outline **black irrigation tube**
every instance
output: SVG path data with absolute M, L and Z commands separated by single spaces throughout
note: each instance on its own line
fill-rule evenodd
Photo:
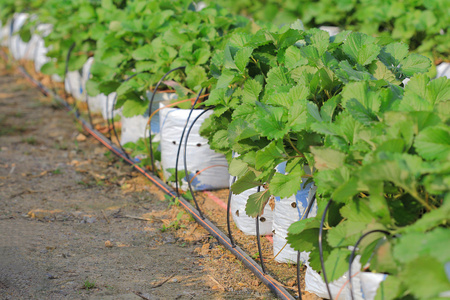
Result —
M 194 120 L 190 126 L 187 133 L 186 132 L 186 137 L 184 147 L 184 162 L 185 178 L 188 184 L 189 189 L 194 202 L 196 205 L 197 209 L 200 213 L 202 217 L 204 217 L 200 209 L 193 190 L 192 188 L 191 181 L 188 176 L 187 161 L 187 145 L 189 136 L 192 129 L 194 125 L 203 114 L 212 109 L 213 108 L 208 108 L 200 113 Z M 193 106 L 191 110 L 191 112 L 192 112 L 195 106 Z M 179 155 L 179 152 L 176 154 Z M 189 117 L 188 120 L 189 122 Z
M 184 135 L 191 116 L 195 106 L 201 95 L 203 91 L 203 87 L 198 94 L 192 107 L 189 113 L 184 127 L 181 135 L 178 147 L 176 159 L 175 168 L 175 183 L 177 196 L 180 197 L 179 189 L 178 184 L 178 165 L 181 148 L 183 141 Z M 200 210 L 197 202 L 195 201 L 196 206 L 198 211 L 199 211 L 202 218 L 203 218 L 203 216 Z
M 258 214 L 255 219 L 256 225 L 256 233 L 257 243 L 260 261 L 262 270 L 263 270 L 264 274 L 268 274 L 267 273 L 263 259 L 262 249 L 261 244 L 260 234 L 259 221 L 259 214 Z M 259 193 L 261 188 L 261 186 L 258 186 L 257 188 L 257 192 Z
M 231 185 L 233 185 L 236 180 L 237 176 L 233 176 L 231 182 L 228 196 L 227 203 L 227 222 L 228 236 L 234 248 L 236 246 L 235 242 L 232 236 L 230 220 L 230 210 L 232 194 Z
M 183 66 L 180 67 L 174 68 L 168 71 L 159 81 L 155 87 L 150 100 L 149 105 L 149 116 L 153 115 L 152 114 L 152 107 L 154 100 L 155 95 L 159 87 L 165 78 L 171 73 L 177 70 L 183 69 L 187 68 Z M 151 121 L 149 124 L 149 138 L 148 136 L 149 142 L 149 147 L 150 157 L 152 166 L 152 170 L 154 173 L 156 169 L 155 166 L 154 155 L 152 145 L 151 126 Z
M 140 172 L 167 194 L 174 199 L 178 200 L 188 213 L 213 236 L 226 248 L 234 255 L 268 287 L 273 292 L 281 299 L 295 300 L 286 290 L 283 286 L 282 286 L 270 276 L 265 274 L 259 265 L 238 246 L 232 244 L 229 238 L 225 235 L 210 221 L 201 217 L 199 212 L 186 200 L 182 197 L 177 197 L 175 192 L 159 178 L 137 165 L 136 161 L 127 157 L 122 151 L 102 134 L 90 126 L 89 123 L 80 118 L 79 113 L 75 111 L 75 115 L 85 130 L 116 155 L 132 165 L 136 170 Z M 73 108 L 63 99 L 45 87 L 38 81 L 33 78 L 22 66 L 18 66 L 20 72 L 43 92 L 46 96 L 50 96 L 62 104 L 68 111 L 73 111 Z
M 299 296 L 299 300 L 303 299 L 302 298 L 300 281 L 301 265 L 300 256 L 301 252 L 299 251 L 298 250 L 297 257 L 297 284 Z M 308 218 L 310 211 L 316 198 L 315 193 L 314 192 L 313 196 L 306 209 L 304 219 Z
M 351 253 L 349 261 L 349 271 L 348 269 L 349 277 L 349 284 L 351 299 L 353 300 L 354 298 L 352 282 L 352 273 L 351 268 L 355 255 L 357 248 L 361 241 L 367 236 L 374 233 L 382 233 L 386 235 L 390 235 L 389 231 L 378 229 L 374 230 L 372 230 L 363 234 L 358 240 L 355 244 Z
M 320 258 L 323 276 L 326 285 L 330 300 L 333 300 L 326 273 L 324 264 L 323 251 L 322 239 L 323 235 L 323 227 L 326 215 L 327 212 L 332 201 L 332 199 L 330 199 L 327 204 L 323 213 L 319 230 L 319 235 L 318 239 L 319 249 Z

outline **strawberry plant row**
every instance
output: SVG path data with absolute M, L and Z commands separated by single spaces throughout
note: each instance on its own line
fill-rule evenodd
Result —
M 52 32 L 44 38 L 51 60 L 41 68 L 44 73 L 66 76 L 66 60 L 69 71 L 79 71 L 89 57 L 93 58 L 89 79 L 83 88 L 91 96 L 115 94 L 115 109 L 120 108 L 123 118 L 151 113 L 146 95 L 150 91 L 156 93 L 156 83 L 161 81 L 163 90 L 171 89 L 177 94 L 180 108 L 192 106 L 190 99 L 203 93 L 205 101 L 197 107 L 212 107 L 214 112 L 203 122 L 200 132 L 207 139 L 212 149 L 225 155 L 229 164 L 229 173 L 237 178 L 231 187 L 234 194 L 249 193 L 244 213 L 259 218 L 268 204 L 282 207 L 280 201 L 298 194 L 305 186 L 318 188 L 315 196 L 317 216 L 302 218 L 311 202 L 298 208 L 300 215 L 286 231 L 288 244 L 293 250 L 310 253 L 302 257 L 309 270 L 320 273 L 325 282 L 339 281 L 348 271 L 356 253 L 360 263 L 371 271 L 388 275 L 380 285 L 377 299 L 423 299 L 445 297 L 450 290 L 448 267 L 449 230 L 450 148 L 450 80 L 445 78 L 431 79 L 426 75 L 432 65 L 428 58 L 409 51 L 408 45 L 388 38 L 374 38 L 363 33 L 343 31 L 333 37 L 319 29 L 304 30 L 301 20 L 279 28 L 269 24 L 257 24 L 214 5 L 198 6 L 185 1 L 63 1 L 32 2 L 34 6 L 6 1 L 1 20 L 6 20 L 17 9 L 35 13 L 39 18 L 30 16 L 20 32 L 23 41 L 28 41 L 40 22 L 53 25 Z M 140 155 L 145 153 L 145 139 L 131 145 Z M 353 291 L 348 284 L 348 296 Z M 174 178 L 181 177 L 173 170 Z M 149 165 L 148 158 L 141 163 Z M 416 274 L 425 274 L 426 280 Z M 330 292 L 330 298 L 338 295 Z

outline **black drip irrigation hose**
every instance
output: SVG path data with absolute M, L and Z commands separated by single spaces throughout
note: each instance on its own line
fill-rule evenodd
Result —
M 256 219 L 256 233 L 257 243 L 259 255 L 261 265 L 262 271 L 263 269 L 264 274 L 268 274 L 267 273 L 263 259 L 262 249 L 261 244 L 260 234 L 259 221 L 259 214 L 258 214 L 255 219 Z M 258 186 L 257 188 L 257 192 L 260 192 L 261 186 Z
M 231 204 L 232 194 L 231 185 L 233 185 L 236 180 L 236 178 L 238 177 L 234 176 L 232 178 L 228 196 L 227 207 L 227 222 L 228 236 L 230 240 L 233 247 L 237 246 L 236 245 L 233 237 L 232 234 L 230 220 L 230 214 Z
M 111 122 L 110 124 L 108 112 L 107 110 L 107 114 L 108 130 L 111 125 L 113 130 L 114 135 L 116 138 L 120 148 L 127 157 L 128 158 L 130 158 L 128 154 L 124 149 L 121 143 L 115 127 L 114 116 L 114 107 L 115 107 L 118 96 L 116 92 L 114 99 L 113 98 L 113 103 L 111 111 Z M 133 74 L 125 80 L 122 82 L 126 82 L 128 81 L 139 74 L 144 73 L 145 72 L 138 72 Z M 106 106 L 108 109 L 108 96 Z M 111 134 L 110 136 L 110 141 L 111 139 Z
M 182 197 L 177 197 L 174 190 L 153 174 L 140 167 L 137 162 L 132 159 L 127 158 L 125 154 L 114 144 L 98 131 L 94 129 L 77 114 L 74 114 L 82 125 L 84 129 L 90 133 L 95 138 L 116 155 L 131 165 L 149 179 L 153 183 L 173 199 L 177 199 L 187 212 L 191 214 L 193 218 L 209 232 L 214 238 L 234 255 L 251 271 L 274 293 L 281 299 L 295 300 L 286 290 L 283 286 L 282 286 L 270 276 L 263 273 L 262 268 L 237 245 L 233 246 L 228 238 L 210 221 L 201 217 L 199 213 L 187 200 Z M 69 104 L 53 92 L 49 90 L 28 74 L 24 68 L 19 66 L 20 72 L 35 85 L 41 89 L 45 95 L 49 95 L 62 104 L 67 110 L 72 111 L 73 109 Z
M 200 97 L 203 91 L 203 87 L 198 94 L 192 107 L 189 113 L 184 127 L 181 135 L 179 143 L 176 157 L 175 170 L 175 180 L 176 192 L 178 197 L 180 196 L 178 184 L 178 165 L 181 148 L 183 141 L 184 135 L 191 116 L 196 104 Z M 200 211 L 197 203 L 196 202 L 197 208 Z
M 202 213 L 200 209 L 193 190 L 191 183 L 191 181 L 188 176 L 187 161 L 187 145 L 189 136 L 192 129 L 194 125 L 199 119 L 200 117 L 208 111 L 212 109 L 213 108 L 208 108 L 200 113 L 194 120 L 190 126 L 187 133 L 186 132 L 186 137 L 184 147 L 184 162 L 185 178 L 188 184 L 189 190 L 191 193 L 191 195 L 196 206 L 202 217 L 203 217 Z M 194 105 L 192 109 L 191 112 L 194 108 Z M 188 125 L 187 123 L 186 126 Z
M 63 81 L 65 86 L 69 67 L 69 62 L 71 55 L 71 54 L 74 49 L 76 45 L 75 41 L 70 47 L 67 54 L 65 62 L 65 69 Z M 68 80 L 67 83 L 69 91 L 72 91 L 70 80 Z M 74 103 L 74 109 L 78 109 L 76 107 L 76 100 Z M 65 94 L 67 98 L 68 96 L 68 94 L 65 90 Z
M 301 288 L 300 281 L 301 277 L 300 276 L 302 263 L 300 259 L 301 252 L 299 250 L 297 253 L 297 282 L 299 297 L 300 300 L 302 299 L 301 292 Z M 307 219 L 312 208 L 314 201 L 315 203 L 316 196 L 315 191 L 313 195 L 313 196 L 306 209 L 304 219 Z
M 374 233 L 382 233 L 386 235 L 390 235 L 390 232 L 389 232 L 385 230 L 378 229 L 376 230 L 372 230 L 362 235 L 355 244 L 350 256 L 349 263 L 349 271 L 348 269 L 349 277 L 349 287 L 350 291 L 351 299 L 354 300 L 353 288 L 352 283 L 352 274 L 351 267 L 355 257 L 355 255 L 357 248 L 362 240 L 367 236 Z
M 323 213 L 319 230 L 319 235 L 318 239 L 319 249 L 320 258 L 323 276 L 326 285 L 330 300 L 333 300 L 326 273 L 324 264 L 323 251 L 322 239 L 323 235 L 323 228 L 326 215 L 327 212 L 332 201 L 332 199 L 330 199 L 327 204 Z
M 152 114 L 152 107 L 154 100 L 155 95 L 159 87 L 165 78 L 171 73 L 177 70 L 183 69 L 187 68 L 183 66 L 182 67 L 178 67 L 170 70 L 161 78 L 155 87 L 150 100 L 149 107 L 149 116 L 153 115 Z M 154 172 L 156 171 L 155 164 L 152 141 L 151 127 L 151 123 L 150 121 L 149 128 L 149 149 L 152 168 L 153 173 Z

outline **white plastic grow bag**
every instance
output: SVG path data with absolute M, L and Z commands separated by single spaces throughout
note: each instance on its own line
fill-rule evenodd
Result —
M 29 15 L 25 13 L 16 13 L 13 17 L 11 32 L 11 36 L 9 40 L 9 48 L 11 53 L 13 57 L 17 60 L 24 58 L 27 51 L 27 43 L 21 40 L 20 35 L 17 33 L 26 21 L 28 19 Z
M 122 145 L 128 142 L 136 142 L 141 138 L 148 137 L 148 129 L 147 125 L 149 118 L 149 110 L 144 115 L 140 115 L 132 117 L 124 117 L 123 114 L 121 118 L 122 122 L 122 128 L 121 143 Z M 156 111 L 159 107 L 159 103 L 162 101 L 169 101 L 177 98 L 176 93 L 156 93 L 153 104 L 152 108 L 152 112 Z M 160 139 L 160 127 L 159 112 L 152 117 L 151 122 L 151 131 L 154 136 L 153 141 L 158 142 Z M 151 92 L 147 92 L 147 99 L 150 101 L 153 93 Z
M 0 23 L 0 45 L 4 47 L 8 47 L 9 46 L 10 30 L 10 20 L 6 21 L 1 20 Z
M 80 72 L 76 70 L 77 71 L 71 71 L 66 74 L 65 81 L 65 88 L 66 92 L 72 95 L 75 99 L 79 100 L 84 101 L 84 100 L 82 96 L 83 92 L 82 84 L 82 80 Z
M 301 184 L 299 184 L 300 190 L 294 195 L 288 198 L 275 197 L 275 206 L 273 218 L 273 250 L 276 257 L 275 260 L 282 263 L 296 263 L 297 259 L 297 252 L 290 245 L 286 245 L 287 241 L 286 239 L 289 226 L 298 220 L 306 218 L 305 212 L 308 205 L 313 198 L 316 188 L 311 182 L 306 185 L 307 178 L 302 178 Z M 315 201 L 310 211 L 308 217 L 314 217 L 317 213 L 317 205 Z M 286 163 L 282 163 L 276 167 L 278 172 L 285 174 Z M 301 260 L 305 262 L 305 253 L 301 253 Z
M 450 63 L 441 63 L 436 67 L 437 73 L 437 78 L 442 77 L 446 77 L 450 79 Z
M 229 184 L 228 164 L 224 155 L 217 153 L 210 149 L 207 140 L 200 136 L 199 130 L 203 121 L 213 113 L 211 110 L 202 115 L 198 121 L 192 127 L 188 140 L 186 157 L 188 178 L 192 181 L 191 184 L 194 190 L 210 190 L 214 189 L 227 188 Z M 185 126 L 190 110 L 186 109 L 172 108 L 164 108 L 160 110 L 161 161 L 165 178 L 169 178 L 170 174 L 167 169 L 175 168 L 178 149 L 180 142 L 181 135 Z M 188 129 L 186 129 L 185 135 L 182 142 L 178 164 L 178 171 L 184 170 L 184 150 L 185 140 Z M 193 122 L 204 110 L 196 109 L 192 113 L 187 128 L 189 128 Z M 187 182 L 183 179 L 181 188 L 185 189 L 189 188 Z M 169 103 L 160 103 L 161 108 Z
M 258 192 L 256 187 L 245 191 L 238 195 L 232 194 L 231 198 L 230 209 L 234 222 L 238 229 L 242 231 L 245 235 L 256 235 L 256 219 L 247 215 L 245 210 L 248 197 L 252 194 Z M 273 212 L 268 204 L 264 208 L 263 214 L 259 218 L 259 225 L 260 235 L 272 235 Z
M 35 71 L 39 73 L 42 67 L 45 63 L 50 62 L 50 57 L 49 59 L 46 55 L 49 50 L 45 46 L 45 42 L 43 38 L 50 34 L 52 30 L 52 25 L 50 24 L 38 24 L 36 30 L 34 34 L 37 38 L 34 54 L 34 59 Z
M 361 272 L 360 256 L 356 256 L 352 264 L 352 286 L 354 299 L 359 300 L 373 300 L 382 281 L 386 279 L 387 275 L 385 274 L 366 272 Z M 320 275 L 310 267 L 308 263 L 306 263 L 307 268 L 305 275 L 305 290 L 309 292 L 313 293 L 322 298 L 329 299 L 328 291 L 326 286 Z M 348 270 L 345 274 L 335 281 L 329 283 L 330 291 L 334 299 L 339 300 L 352 300 L 348 276 Z
M 338 34 L 340 32 L 340 28 L 335 26 L 320 26 L 319 29 L 324 31 L 328 32 L 330 36 L 334 36 Z

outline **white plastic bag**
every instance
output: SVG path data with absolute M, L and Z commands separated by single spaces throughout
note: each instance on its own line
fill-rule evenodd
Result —
M 8 47 L 9 46 L 10 30 L 10 20 L 6 21 L 1 20 L 0 23 L 0 45 L 4 47 Z
M 122 116 L 122 128 L 121 143 L 122 145 L 128 142 L 137 142 L 140 138 L 149 137 L 147 124 L 149 119 L 149 110 L 144 115 L 140 115 L 132 117 L 126 117 Z M 152 108 L 152 112 L 156 111 L 159 107 L 159 103 L 162 101 L 166 101 L 174 99 L 177 97 L 176 93 L 156 93 L 153 104 Z M 153 141 L 158 142 L 160 139 L 159 132 L 160 134 L 160 129 L 159 112 L 152 117 L 151 122 L 151 131 L 154 136 Z M 147 92 L 147 98 L 149 102 L 152 96 L 152 92 Z
M 328 32 L 330 36 L 334 36 L 338 34 L 340 32 L 340 28 L 335 26 L 320 26 L 319 29 L 324 31 Z
M 230 209 L 234 222 L 240 231 L 247 235 L 256 235 L 256 222 L 255 218 L 248 216 L 245 211 L 247 200 L 250 195 L 258 192 L 256 187 L 237 195 L 233 193 L 231 197 Z M 268 204 L 264 208 L 263 214 L 259 218 L 259 225 L 260 235 L 272 235 L 273 212 Z
M 442 77 L 446 77 L 450 79 L 450 63 L 446 63 L 444 62 L 440 64 L 436 67 L 437 73 L 437 78 Z
M 65 88 L 66 92 L 70 94 L 77 100 L 84 101 L 82 94 L 83 94 L 82 81 L 81 75 L 79 71 L 70 71 L 66 74 L 65 81 Z
M 311 183 L 306 184 L 307 178 L 302 178 L 302 182 L 299 185 L 299 191 L 294 195 L 288 198 L 275 197 L 275 204 L 273 226 L 273 249 L 276 262 L 287 263 L 296 263 L 297 259 L 297 251 L 285 243 L 288 243 L 286 239 L 289 226 L 295 222 L 306 217 L 305 212 L 308 205 L 312 200 L 316 187 Z M 309 213 L 308 217 L 312 217 L 316 215 L 317 211 L 317 204 L 314 203 Z M 278 172 L 285 174 L 286 163 L 282 163 L 276 167 Z M 304 254 L 301 254 L 301 259 L 304 260 Z
M 12 26 L 11 35 L 9 42 L 9 48 L 12 55 L 16 60 L 20 60 L 20 59 L 24 58 L 25 54 L 27 50 L 27 43 L 26 43 L 21 39 L 19 34 L 18 33 L 18 32 L 22 26 L 23 26 L 27 19 L 28 19 L 29 15 L 25 13 L 17 13 L 15 14 L 14 14 Z
M 361 300 L 373 300 L 380 285 L 380 283 L 386 279 L 387 275 L 383 274 L 366 272 L 361 272 L 360 256 L 356 256 L 352 264 L 352 286 L 354 299 Z M 328 291 L 326 286 L 320 275 L 310 267 L 308 263 L 306 263 L 307 269 L 305 275 L 305 290 L 309 292 L 313 293 L 322 298 L 329 299 Z M 348 270 L 345 274 L 335 281 L 329 283 L 330 291 L 334 299 L 339 300 L 352 300 L 350 292 L 350 287 L 348 277 Z
M 41 69 L 44 64 L 50 61 L 50 59 L 46 55 L 49 50 L 45 46 L 45 42 L 43 38 L 50 34 L 52 30 L 52 25 L 50 24 L 39 24 L 36 28 L 36 33 L 34 34 L 37 38 L 34 54 L 33 53 L 34 57 L 35 71 L 39 73 Z
M 228 187 L 229 178 L 227 161 L 224 155 L 217 153 L 210 149 L 207 140 L 200 136 L 199 131 L 202 122 L 212 114 L 212 111 L 208 111 L 201 116 L 199 120 L 195 123 L 190 133 L 187 145 L 187 172 L 194 190 L 207 190 L 224 188 Z M 172 108 L 164 108 L 160 110 L 161 160 L 165 177 L 169 178 L 170 174 L 166 169 L 175 168 L 177 153 L 180 142 L 180 138 L 186 123 L 190 110 L 186 109 Z M 184 143 L 188 129 L 186 129 L 181 148 L 178 166 L 179 172 L 184 170 Z M 203 110 L 199 109 L 194 109 L 189 121 L 188 128 Z M 188 189 L 187 182 L 183 179 L 181 189 Z M 161 108 L 169 103 L 160 103 Z

